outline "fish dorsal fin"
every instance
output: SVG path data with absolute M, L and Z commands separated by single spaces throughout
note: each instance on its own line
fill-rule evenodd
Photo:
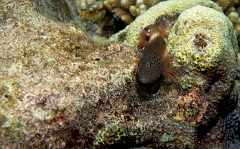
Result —
M 161 58 L 163 62 L 165 61 L 168 55 L 168 52 L 166 47 L 166 45 L 167 47 L 166 42 L 162 36 L 160 36 L 158 32 L 154 32 L 156 33 L 152 33 L 150 36 L 150 39 L 149 44 L 151 44 L 151 50 L 157 50 L 157 51 L 162 58 Z
M 159 56 L 162 56 L 158 58 L 161 59 L 163 64 L 162 69 L 162 73 L 164 77 L 168 79 L 173 80 L 175 79 L 176 74 L 178 74 L 176 70 L 169 65 L 172 58 L 168 53 L 166 41 L 159 33 L 159 32 L 152 30 L 150 34 L 150 40 L 149 45 L 149 49 L 154 50 L 156 52 L 155 50 L 158 50 Z M 153 34 L 152 32 L 153 31 Z
M 159 46 L 154 48 L 155 49 L 159 49 L 160 54 L 162 57 L 163 61 L 165 61 L 166 57 L 167 59 L 168 53 L 166 46 L 167 46 L 166 44 L 167 39 L 165 39 L 163 31 L 164 30 L 159 27 L 161 26 L 155 25 L 153 27 L 152 25 L 150 30 L 149 37 L 149 41 L 152 43 L 149 43 L 157 46 Z

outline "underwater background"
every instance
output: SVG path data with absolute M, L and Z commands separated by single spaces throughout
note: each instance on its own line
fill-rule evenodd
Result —
M 209 149 L 213 148 L 226 149 L 240 149 L 240 63 L 239 59 L 240 11 L 240 0 L 170 0 L 166 1 L 154 0 L 51 0 L 0 0 L 0 149 L 25 148 L 101 148 L 133 148 L 137 149 L 172 148 L 176 149 L 187 148 Z M 151 73 L 145 77 L 152 81 L 144 82 L 139 79 L 140 74 L 148 74 L 148 69 Z M 158 46 L 159 39 L 166 44 Z M 173 77 L 168 77 L 166 69 Z M 163 48 L 166 53 L 158 51 Z

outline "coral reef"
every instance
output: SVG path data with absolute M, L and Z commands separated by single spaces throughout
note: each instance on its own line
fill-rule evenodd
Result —
M 104 15 L 105 13 L 105 11 L 102 1 L 88 0 L 81 0 L 77 1 L 77 7 L 79 11 L 80 15 L 81 18 L 85 17 L 91 19 L 98 19 Z
M 221 13 L 212 9 L 205 7 L 198 6 L 189 9 L 181 14 L 178 19 L 175 23 L 168 37 L 168 48 L 170 53 L 174 51 L 175 57 L 175 61 L 174 65 L 177 67 L 187 67 L 187 71 L 189 72 L 182 82 L 182 87 L 185 88 L 196 86 L 204 90 L 209 87 L 204 85 L 210 84 L 211 80 L 205 79 L 203 74 L 195 75 L 197 74 L 191 75 L 191 72 L 197 71 L 198 72 L 207 72 L 206 76 L 215 75 L 219 72 L 223 71 L 222 76 L 224 79 L 228 78 L 233 81 L 235 77 L 236 65 L 237 57 L 236 59 L 236 54 L 238 50 L 237 43 L 231 23 L 228 18 Z M 223 65 L 229 64 L 229 70 L 226 70 L 226 68 L 222 68 L 222 64 Z M 219 28 L 212 24 L 215 23 L 218 22 Z M 202 15 L 202 12 L 206 10 L 207 11 L 206 15 Z M 230 87 L 230 85 L 226 83 L 225 89 Z M 202 79 L 196 82 L 194 76 L 199 79 Z M 212 67 L 215 73 L 211 71 Z M 226 77 L 225 76 L 224 72 L 227 72 Z M 230 36 L 229 40 L 225 39 Z
M 192 88 L 197 87 L 206 92 L 209 100 L 209 106 L 214 108 L 205 114 L 211 117 L 217 113 L 217 108 L 219 103 L 230 94 L 236 76 L 237 60 L 237 53 L 238 49 L 236 37 L 234 33 L 232 24 L 228 18 L 222 13 L 210 8 L 201 6 L 196 6 L 183 12 L 175 23 L 168 37 L 168 48 L 170 53 L 174 53 L 174 58 L 173 65 L 176 67 L 181 68 L 182 76 L 179 78 L 182 88 Z M 217 22 L 218 27 L 215 26 Z
M 148 9 L 148 11 L 147 11 L 135 19 L 136 20 L 129 25 L 123 30 L 111 36 L 110 41 L 122 42 L 122 43 L 130 46 L 134 46 L 137 41 L 140 32 L 142 27 L 145 27 L 149 25 L 154 23 L 157 18 L 163 15 L 174 15 L 172 16 L 179 14 L 185 10 L 194 6 L 199 5 L 206 6 L 221 11 L 221 8 L 215 4 L 215 3 L 208 0 L 176 0 L 172 1 L 167 1 L 161 2 Z
M 238 37 L 238 42 L 240 42 L 239 40 L 240 30 L 240 19 L 239 15 L 240 13 L 240 9 L 239 4 L 240 6 L 240 1 L 236 0 L 215 0 L 215 2 L 221 6 L 224 11 L 224 12 L 232 22 L 234 26 L 234 28 Z
M 80 16 L 81 23 L 82 22 L 86 22 L 86 26 L 90 26 L 91 30 L 86 29 L 90 34 L 103 36 L 108 38 L 108 37 L 122 29 L 128 24 L 129 24 L 134 21 L 135 18 L 140 15 L 144 12 L 149 8 L 160 1 L 161 0 L 152 0 L 148 1 L 140 0 L 106 0 L 102 1 L 98 0 L 78 0 L 77 2 L 77 6 Z M 83 18 L 89 19 L 95 21 L 87 21 Z M 93 29 L 96 27 L 97 25 L 97 29 Z
M 235 39 L 231 36 L 233 30 L 228 20 L 222 19 L 226 22 L 219 22 L 215 20 L 219 25 L 214 25 L 222 30 L 222 36 L 216 39 L 217 43 L 224 40 L 225 46 L 229 50 L 216 49 L 214 58 L 209 60 L 212 64 L 202 73 L 197 66 L 179 57 L 175 57 L 174 66 L 182 65 L 183 70 L 190 70 L 186 73 L 208 74 L 209 88 L 205 88 L 191 83 L 160 81 L 157 90 L 154 94 L 146 92 L 145 88 L 152 88 L 153 86 L 141 86 L 136 79 L 136 69 L 139 56 L 132 47 L 121 44 L 111 43 L 101 44 L 94 41 L 80 28 L 73 24 L 59 22 L 38 13 L 39 8 L 30 1 L 20 0 L 2 0 L 0 4 L 1 13 L 0 18 L 0 43 L 0 54 L 0 144 L 1 148 L 112 148 L 118 146 L 125 148 L 198 148 L 199 126 L 212 120 L 221 109 L 218 109 L 219 101 L 228 98 L 231 90 L 232 83 L 231 79 L 234 79 L 236 55 Z M 176 11 L 166 11 L 165 4 L 170 8 L 175 8 L 180 15 L 170 31 L 168 37 L 168 42 L 179 33 L 175 27 L 181 23 L 182 14 L 188 14 L 189 9 L 185 12 L 183 8 L 188 8 L 200 4 L 219 8 L 209 1 L 188 1 L 183 1 L 182 5 L 170 1 L 161 3 L 163 10 L 160 16 L 167 12 L 169 16 Z M 203 43 L 206 41 L 215 41 L 213 37 L 203 32 L 197 32 L 202 28 L 188 34 L 193 38 L 187 43 L 192 45 L 189 50 L 207 50 L 210 46 Z M 198 6 L 193 15 L 197 12 L 204 15 L 207 9 L 209 14 L 214 13 L 221 18 L 220 13 L 212 9 Z M 176 45 L 167 43 L 176 47 L 170 47 L 171 54 L 179 52 L 180 43 L 176 39 Z M 205 23 L 202 19 L 195 18 L 188 21 L 199 22 Z M 135 34 L 139 36 L 140 26 L 136 26 Z M 181 120 L 175 117 L 182 112 L 184 116 Z M 159 16 L 155 13 L 156 18 L 145 25 L 151 25 Z M 237 116 L 235 116 L 233 123 L 226 123 L 230 126 L 235 125 Z M 188 113 L 188 109 L 192 110 L 194 114 Z M 183 80 L 185 73 L 179 77 Z M 184 85 L 191 87 L 185 90 Z M 215 31 L 209 29 L 211 35 Z M 221 23 L 226 25 L 221 29 Z M 216 74 L 220 78 L 214 79 Z M 226 132 L 231 129 L 226 127 Z M 227 138 L 233 137 L 230 134 Z M 181 37 L 183 41 L 186 39 Z
M 144 1 L 142 0 L 121 0 L 115 1 L 107 0 L 103 1 L 97 0 L 80 0 L 76 2 L 69 0 L 61 0 L 57 1 L 51 0 L 30 0 L 36 8 L 35 9 L 42 14 L 46 16 L 61 22 L 73 22 L 78 25 L 85 30 L 91 33 L 92 32 L 88 30 L 87 26 L 96 26 L 98 22 L 98 29 L 103 30 L 105 32 L 109 31 L 109 25 L 114 20 L 119 19 L 126 23 L 122 23 L 124 27 L 132 22 L 136 17 L 140 15 L 147 10 L 152 6 L 162 1 L 159 0 Z M 234 28 L 236 32 L 237 36 L 239 36 L 240 29 L 239 22 L 239 2 L 235 0 L 214 0 L 222 9 L 232 22 L 234 24 Z M 93 27 L 94 31 L 93 33 L 99 35 L 108 37 L 108 34 L 112 35 L 112 34 L 117 32 L 120 30 L 114 30 L 109 33 L 104 33 L 100 34 Z M 100 23 L 104 21 L 106 16 L 112 20 L 106 24 Z M 90 21 L 81 18 L 93 19 L 98 21 Z M 205 5 L 206 2 L 202 2 L 201 5 Z M 80 20 L 79 17 L 79 13 L 80 12 Z M 110 25 L 112 27 L 115 25 Z
M 79 0 L 77 1 L 78 5 L 78 9 L 81 17 L 85 17 L 89 19 L 97 19 L 101 18 L 105 11 L 110 11 L 108 12 L 114 13 L 114 17 L 119 18 L 124 22 L 128 24 L 130 24 L 134 19 L 134 18 L 138 16 L 144 12 L 149 8 L 160 1 L 161 0 L 151 0 L 147 1 L 139 0 L 106 0 L 102 1 L 88 0 Z

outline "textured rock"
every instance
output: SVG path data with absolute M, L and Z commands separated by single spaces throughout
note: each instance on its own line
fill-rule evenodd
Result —
M 132 48 L 119 44 L 99 44 L 94 41 L 80 28 L 74 25 L 61 23 L 39 14 L 31 2 L 23 0 L 5 0 L 0 2 L 1 10 L 0 42 L 1 46 L 0 51 L 0 144 L 1 148 L 113 148 L 119 146 L 126 148 L 198 148 L 198 127 L 204 122 L 209 122 L 214 115 L 208 115 L 214 107 L 209 106 L 213 102 L 209 98 L 212 94 L 198 88 L 182 89 L 180 83 L 163 80 L 150 86 L 143 86 L 136 81 L 136 74 L 135 70 L 139 57 Z M 227 88 L 226 97 L 231 89 Z M 221 90 L 218 95 L 222 97 L 222 90 Z M 204 119 L 207 112 L 208 119 Z
M 225 118 L 221 118 L 217 124 L 204 136 L 201 137 L 199 144 L 199 148 L 204 149 L 214 148 L 218 148 L 239 149 L 240 147 L 240 101 L 239 95 L 240 89 L 239 83 L 236 83 L 239 85 L 236 85 L 233 92 L 235 95 L 231 97 L 237 98 L 236 99 L 238 103 L 237 107 Z
M 125 75 L 129 76 L 134 66 L 132 64 L 136 59 L 135 53 L 128 48 L 118 45 L 100 45 L 92 41 L 92 39 L 85 34 L 83 30 L 76 26 L 71 24 L 62 24 L 51 19 L 43 16 L 36 12 L 31 2 L 23 1 L 3 1 L 1 4 L 1 16 L 2 24 L 0 28 L 1 32 L 0 36 L 1 40 L 0 57 L 1 64 L 0 99 L 0 116 L 1 120 L 0 141 L 0 146 L 4 148 L 12 148 L 51 147 L 58 148 L 71 146 L 71 141 L 75 142 L 76 135 L 79 134 L 78 140 L 83 141 L 84 139 L 81 134 L 85 136 L 86 142 L 80 142 L 81 145 L 87 144 L 91 145 L 93 141 L 93 133 L 87 133 L 86 127 L 88 123 L 83 128 L 76 128 L 79 122 L 75 123 L 79 113 L 85 102 L 84 98 L 90 99 L 94 101 L 100 96 L 97 88 L 106 86 L 110 80 L 115 80 L 114 85 L 121 84 Z M 87 121 L 89 117 L 84 114 Z M 81 115 L 81 122 L 84 118 Z M 87 102 L 92 102 L 88 99 Z M 77 130 L 76 134 L 73 132 Z
M 35 10 L 41 14 L 42 14 L 47 17 L 51 17 L 51 18 L 60 22 L 67 23 L 71 21 L 83 27 L 83 23 L 79 21 L 79 16 L 78 11 L 76 6 L 76 2 L 71 0 L 57 0 L 59 1 L 51 0 L 29 0 L 35 8 Z

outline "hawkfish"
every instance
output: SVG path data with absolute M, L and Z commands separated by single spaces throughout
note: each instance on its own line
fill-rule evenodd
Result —
M 165 35 L 159 27 L 159 25 L 152 25 L 142 30 L 145 30 L 140 33 L 146 37 L 140 37 L 140 42 L 136 43 L 141 47 L 144 48 L 142 52 L 142 55 L 139 61 L 138 66 L 138 79 L 141 83 L 146 84 L 153 83 L 160 79 L 162 75 L 166 78 L 171 79 L 172 79 L 176 76 L 174 76 L 175 70 L 170 67 L 169 64 L 171 59 L 168 53 L 167 46 L 167 41 L 164 37 Z
M 171 15 L 164 15 L 157 18 L 154 24 L 149 25 L 141 29 L 141 31 L 139 37 L 139 42 L 136 43 L 136 47 L 138 50 L 142 50 L 146 46 L 149 41 L 150 37 L 149 39 L 151 29 L 155 28 L 159 35 L 163 37 L 165 41 L 167 41 L 168 35 L 171 29 L 178 17 L 178 14 L 174 14 L 173 16 Z

